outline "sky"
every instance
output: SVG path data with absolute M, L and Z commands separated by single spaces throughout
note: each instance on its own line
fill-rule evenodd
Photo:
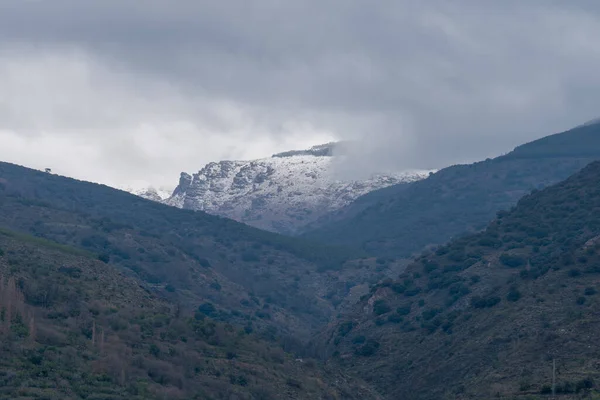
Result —
M 597 1 L 523 0 L 375 0 L 308 0 L 296 1 L 264 0 L 0 0 L 0 160 L 38 168 L 51 168 L 59 174 L 114 185 L 176 186 L 180 171 L 195 172 L 210 160 L 263 158 L 276 152 L 304 148 L 333 140 L 352 140 L 355 154 L 338 168 L 348 174 L 418 168 L 437 168 L 503 154 L 522 143 L 570 128 L 600 116 L 600 5 Z

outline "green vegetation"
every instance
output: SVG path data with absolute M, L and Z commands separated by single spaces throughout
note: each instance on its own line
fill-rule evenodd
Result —
M 210 398 L 267 399 L 280 398 L 280 393 L 288 393 L 290 397 L 303 399 L 370 396 L 349 386 L 328 385 L 339 378 L 315 363 L 298 363 L 274 343 L 265 341 L 258 336 L 229 324 L 213 320 L 208 315 L 214 314 L 214 306 L 205 303 L 198 308 L 207 315 L 199 321 L 177 306 L 150 293 L 133 279 L 124 276 L 111 266 L 82 255 L 76 250 L 32 237 L 3 231 L 0 242 L 3 252 L 0 258 L 0 398 L 89 399 L 206 399 Z
M 321 245 L 262 231 L 233 221 L 199 212 L 178 209 L 153 202 L 108 187 L 40 172 L 0 162 L 0 178 L 4 184 L 0 187 L 0 227 L 10 230 L 0 232 L 42 246 L 50 247 L 99 260 L 116 267 L 125 274 L 140 280 L 151 292 L 157 292 L 191 312 L 204 302 L 211 302 L 217 310 L 215 319 L 244 326 L 251 321 L 260 332 L 273 327 L 279 341 L 290 335 L 305 341 L 328 320 L 347 292 L 346 288 L 335 288 L 331 297 L 323 299 L 320 293 L 338 283 L 337 278 L 329 272 L 357 268 L 350 260 L 362 256 L 361 252 Z M 270 310 L 262 309 L 269 304 Z M 297 346 L 300 352 L 304 346 Z
M 600 358 L 600 352 L 595 343 L 600 324 L 600 299 L 596 297 L 600 260 L 600 162 L 595 162 L 564 182 L 523 197 L 511 211 L 501 213 L 483 232 L 461 237 L 421 255 L 393 282 L 387 281 L 376 284 L 349 317 L 354 321 L 353 334 L 327 343 L 331 352 L 338 352 L 337 362 L 339 366 L 374 383 L 386 398 L 436 399 L 441 398 L 520 398 L 525 395 L 546 395 L 551 382 L 552 362 L 557 364 L 557 394 L 587 396 L 600 394 L 594 383 L 600 379 L 600 373 L 588 367 Z M 374 345 L 367 347 L 355 338 L 369 338 Z M 397 310 L 383 319 L 380 315 Z M 373 313 L 363 312 L 371 306 Z

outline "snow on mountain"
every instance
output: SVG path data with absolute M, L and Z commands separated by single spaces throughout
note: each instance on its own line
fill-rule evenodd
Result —
M 431 171 L 416 170 L 387 174 L 376 174 L 367 179 L 359 180 L 340 180 L 335 178 L 333 149 L 339 144 L 331 143 L 306 150 L 294 151 L 276 154 L 269 158 L 249 161 L 228 161 L 212 162 L 193 175 L 182 173 L 179 184 L 170 197 L 162 202 L 176 207 L 203 211 L 240 221 L 262 229 L 283 233 L 292 234 L 305 225 L 314 221 L 328 212 L 334 211 L 350 203 L 360 196 L 374 190 L 400 183 L 416 181 L 427 177 Z M 146 193 L 143 197 L 150 198 Z
M 130 186 L 118 186 L 117 188 L 121 190 L 126 191 L 138 196 L 151 200 L 158 202 L 164 202 L 172 196 L 173 190 L 165 187 L 155 188 L 151 186 L 138 185 L 134 187 Z

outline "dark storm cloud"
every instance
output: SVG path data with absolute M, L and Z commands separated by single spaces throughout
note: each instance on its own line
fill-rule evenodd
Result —
M 61 104 L 49 98 L 54 107 L 44 122 L 49 135 L 60 135 L 71 126 L 92 128 L 85 140 L 115 126 L 121 138 L 118 146 L 94 139 L 109 155 L 123 152 L 122 167 L 137 173 L 175 163 L 174 169 L 197 168 L 210 157 L 236 156 L 236 139 L 261 137 L 267 150 L 290 143 L 287 137 L 329 137 L 358 140 L 360 151 L 369 155 L 343 168 L 378 169 L 445 166 L 450 163 L 479 159 L 505 152 L 518 144 L 580 123 L 598 116 L 600 52 L 600 6 L 590 1 L 569 2 L 538 0 L 376 1 L 331 0 L 290 2 L 270 0 L 254 1 L 56 0 L 0 0 L 0 46 L 7 48 L 4 62 L 33 67 L 33 73 L 43 76 L 41 88 L 50 80 L 70 86 Z M 24 99 L 22 107 L 0 107 L 0 131 L 3 117 L 6 129 L 37 135 L 41 128 L 28 126 L 34 115 L 44 115 L 44 102 L 30 106 Z M 212 138 L 212 150 L 197 155 L 180 149 L 182 141 L 202 144 L 217 131 L 220 138 Z M 64 62 L 78 80 L 62 75 Z M 163 138 L 175 131 L 177 141 Z M 91 107 L 80 109 L 87 98 Z M 50 62 L 52 71 L 40 65 Z M 144 151 L 139 150 L 140 140 L 145 143 Z M 136 130 L 141 124 L 152 129 Z M 148 139 L 135 139 L 136 133 Z

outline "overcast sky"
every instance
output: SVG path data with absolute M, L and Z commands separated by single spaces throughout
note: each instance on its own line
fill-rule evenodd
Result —
M 159 185 L 176 185 L 180 171 L 194 172 L 211 160 L 264 157 L 278 151 L 301 148 L 335 139 L 357 139 L 366 156 L 347 168 L 383 169 L 436 168 L 501 154 L 526 141 L 566 129 L 600 116 L 600 5 L 597 1 L 521 0 L 391 0 L 369 1 L 341 0 L 85 0 L 0 0 L 0 159 L 38 168 L 49 167 L 62 174 L 117 185 L 143 181 Z

